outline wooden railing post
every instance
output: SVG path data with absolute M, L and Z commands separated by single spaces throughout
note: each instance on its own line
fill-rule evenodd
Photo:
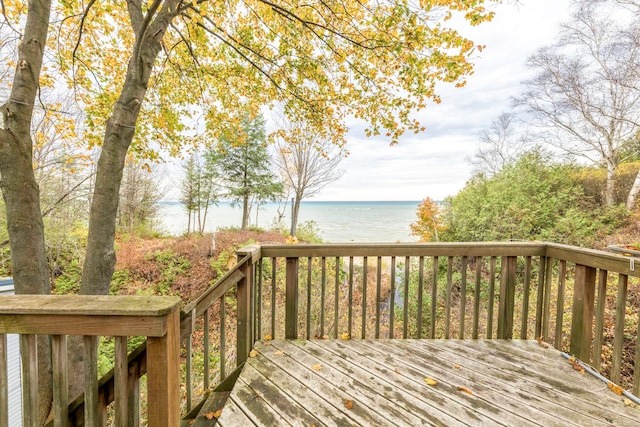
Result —
M 570 351 L 574 356 L 583 361 L 589 362 L 591 346 L 594 311 L 596 276 L 596 268 L 579 265 L 575 265 L 575 278 L 573 302 Z
M 180 313 L 177 309 L 166 315 L 166 335 L 159 337 L 147 337 L 147 372 L 148 406 L 148 426 L 153 427 L 178 427 L 180 423 Z
M 516 274 L 517 264 L 517 257 L 513 256 L 502 257 L 501 264 L 501 271 L 500 275 L 501 279 L 498 318 L 498 324 L 497 339 L 511 339 L 513 334 L 513 321 L 515 297 Z
M 254 308 L 255 302 L 253 289 L 255 285 L 254 268 L 261 256 L 260 251 L 260 247 L 256 245 L 250 245 L 239 249 L 236 253 L 239 260 L 245 260 L 244 265 L 240 266 L 239 270 L 244 276 L 238 281 L 237 290 L 237 349 L 237 367 L 247 360 L 255 339 L 255 332 L 254 328 L 255 324 L 253 317 L 255 312 Z
M 297 339 L 298 335 L 297 331 L 298 317 L 298 278 L 299 258 L 286 258 L 286 293 L 285 316 L 285 339 Z

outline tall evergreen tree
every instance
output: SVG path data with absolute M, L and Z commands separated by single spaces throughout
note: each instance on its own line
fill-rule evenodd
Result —
M 245 117 L 240 126 L 233 135 L 228 134 L 220 138 L 217 150 L 210 153 L 210 158 L 216 165 L 231 201 L 236 204 L 242 204 L 243 210 L 242 224 L 241 228 L 245 229 L 249 226 L 250 202 L 253 199 L 257 201 L 274 200 L 278 194 L 282 192 L 283 187 L 271 169 L 271 164 L 266 142 L 265 119 L 260 115 L 253 118 Z

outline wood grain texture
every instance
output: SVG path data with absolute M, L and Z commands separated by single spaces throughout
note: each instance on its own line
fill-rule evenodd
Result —
M 257 356 L 249 359 L 218 421 L 221 426 L 246 425 L 407 426 L 429 425 L 444 426 L 480 425 L 512 426 L 568 426 L 603 425 L 632 426 L 638 424 L 638 410 L 626 407 L 619 398 L 594 377 L 575 371 L 556 349 L 540 347 L 535 341 L 489 340 L 351 340 L 273 341 L 257 343 Z M 435 385 L 427 385 L 426 378 L 434 380 Z

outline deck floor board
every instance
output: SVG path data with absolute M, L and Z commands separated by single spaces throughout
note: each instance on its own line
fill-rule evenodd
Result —
M 471 340 L 316 340 L 312 341 L 271 341 L 256 343 L 256 356 L 249 359 L 232 392 L 219 420 L 221 426 L 251 425 L 264 426 L 284 425 L 301 426 L 415 426 L 424 425 L 447 426 L 471 425 L 616 426 L 640 426 L 640 409 L 626 407 L 620 397 L 608 390 L 604 384 L 592 376 L 575 371 L 557 350 L 541 348 L 535 341 Z M 434 379 L 438 384 L 427 385 L 425 378 Z

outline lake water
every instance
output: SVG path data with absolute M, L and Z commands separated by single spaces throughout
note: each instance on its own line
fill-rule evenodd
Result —
M 416 211 L 419 201 L 334 202 L 317 201 L 302 201 L 298 223 L 313 221 L 317 224 L 323 241 L 335 243 L 356 242 L 408 242 L 417 240 L 410 233 L 410 224 L 416 220 Z M 164 231 L 174 235 L 182 235 L 187 229 L 187 213 L 179 202 L 163 202 L 160 206 L 158 218 Z M 240 226 L 242 215 L 241 207 L 234 207 L 229 203 L 223 202 L 216 206 L 210 206 L 206 227 L 206 232 L 212 232 L 221 227 Z M 277 215 L 278 203 L 268 203 L 261 206 L 257 216 L 257 223 L 259 227 L 267 229 L 271 228 Z M 255 207 L 251 215 L 251 223 L 256 224 Z M 284 222 L 288 224 L 289 220 L 287 215 Z M 290 204 L 287 209 L 290 213 Z

